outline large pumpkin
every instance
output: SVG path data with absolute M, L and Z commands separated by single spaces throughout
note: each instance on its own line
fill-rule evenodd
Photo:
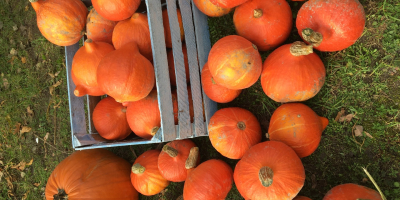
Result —
M 60 199 L 90 199 L 105 200 L 109 199 L 132 200 L 138 200 L 138 193 L 131 184 L 129 176 L 131 166 L 128 162 L 109 151 L 104 149 L 90 149 L 92 150 L 76 151 L 58 164 L 48 179 L 45 191 L 45 196 L 47 200 Z
M 354 44 L 362 34 L 365 26 L 365 15 L 363 7 L 358 0 L 323 0 L 325 1 L 317 0 L 310 0 L 303 4 L 298 13 L 296 21 L 296 25 L 299 33 L 302 38 L 309 43 L 313 44 L 315 49 L 322 51 L 340 51 Z
M 105 18 L 112 21 L 119 21 L 124 20 L 132 16 L 138 8 L 141 2 L 141 0 L 92 0 L 92 2 L 93 6 L 100 15 Z
M 359 185 L 351 183 L 346 183 L 348 184 L 344 184 L 336 186 L 329 190 L 323 199 L 324 200 L 353 200 L 357 199 L 362 200 L 362 199 L 369 200 L 382 200 L 382 199 L 378 192 L 372 189 Z
M 315 96 L 321 89 L 325 81 L 325 74 L 326 76 L 325 68 L 323 63 L 317 54 L 313 53 L 312 46 L 308 46 L 301 42 L 294 42 L 296 43 L 284 45 L 275 50 L 268 56 L 263 65 L 263 69 L 261 77 L 261 85 L 266 95 L 275 101 L 280 102 L 294 102 L 307 100 Z
M 177 86 L 176 80 L 175 67 L 173 53 L 172 49 L 168 49 L 167 54 L 168 63 L 169 73 L 171 85 L 176 86 Z M 187 50 L 186 45 L 182 45 L 182 50 L 184 61 L 186 77 L 186 83 L 189 84 L 190 80 L 190 75 L 188 59 Z
M 52 43 L 61 46 L 69 46 L 74 44 L 78 42 L 82 37 L 84 33 L 88 11 L 86 7 L 81 0 L 46 0 L 48 1 L 40 0 L 30 0 L 31 3 L 37 15 L 37 24 L 40 31 L 43 36 Z
M 211 74 L 216 83 L 227 88 L 236 90 L 248 88 L 254 84 L 260 77 L 262 68 L 262 62 L 261 57 L 256 46 L 246 39 L 240 36 L 235 35 L 231 35 L 223 38 L 216 42 L 209 53 L 208 64 Z
M 233 8 L 246 2 L 250 0 L 210 0 L 210 2 L 217 6 L 224 8 Z
M 86 30 L 87 38 L 97 42 L 106 42 L 110 44 L 112 44 L 112 36 L 114 28 L 117 23 L 114 21 L 108 20 L 99 15 L 97 11 L 93 8 L 89 13 L 86 24 Z
M 305 171 L 302 162 L 295 152 L 288 146 L 283 143 L 274 141 L 269 141 L 260 143 L 250 148 L 243 157 L 236 165 L 234 173 L 234 180 L 238 190 L 245 199 L 260 200 L 290 200 L 295 197 L 304 185 L 305 177 Z
M 193 2 L 200 11 L 206 15 L 210 17 L 219 17 L 227 14 L 233 9 L 229 8 L 223 8 L 213 4 L 210 0 L 193 0 Z
M 246 152 L 249 149 L 254 145 L 261 142 L 262 133 L 260 124 L 257 119 L 252 113 L 247 110 L 240 108 L 235 107 L 233 108 L 224 108 L 217 111 L 211 118 L 208 126 L 209 136 L 211 142 L 214 148 L 224 156 L 233 159 L 240 159 Z
M 189 200 L 218 200 L 225 199 L 232 186 L 232 177 L 233 173 L 231 167 L 221 160 L 212 159 L 202 163 L 189 174 L 185 182 L 184 187 L 183 194 L 183 198 Z
M 233 16 L 233 20 L 237 33 L 241 36 L 247 39 L 257 46 L 260 51 L 265 51 L 276 47 L 282 43 L 288 38 L 292 28 L 292 13 L 289 5 L 286 0 L 277 0 L 273 1 L 265 0 L 251 0 L 237 7 Z
M 162 12 L 163 22 L 165 38 L 166 46 L 168 48 L 172 48 L 172 44 L 171 31 L 169 21 L 168 13 L 167 9 L 164 9 Z M 179 9 L 176 10 L 179 25 L 180 31 L 180 36 L 182 41 L 184 41 L 185 37 L 183 26 L 181 13 Z

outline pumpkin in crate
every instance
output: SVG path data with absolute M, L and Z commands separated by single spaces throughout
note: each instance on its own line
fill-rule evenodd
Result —
M 224 108 L 217 111 L 211 118 L 208 127 L 210 141 L 215 149 L 224 156 L 233 159 L 239 159 L 254 145 L 261 142 L 262 133 L 260 124 L 255 116 L 249 111 L 242 108 L 232 107 L 234 108 Z
M 233 173 L 231 167 L 227 164 L 220 160 L 212 159 L 202 163 L 191 172 L 188 176 L 185 182 L 183 192 L 183 198 L 189 200 L 218 200 L 225 199 L 232 186 L 232 177 Z
M 149 196 L 154 195 L 160 192 L 164 189 L 169 185 L 169 181 L 164 178 L 161 174 L 158 168 L 158 158 L 161 151 L 155 150 L 148 150 L 138 157 L 135 161 L 131 169 L 131 181 L 136 190 L 140 193 L 144 195 Z
M 138 8 L 142 0 L 92 0 L 92 4 L 93 6 L 100 15 L 105 18 L 112 21 L 119 21 L 127 19 L 133 15 Z
M 37 24 L 40 31 L 43 36 L 49 41 L 54 44 L 61 46 L 69 46 L 74 44 L 78 42 L 82 37 L 84 33 L 88 11 L 86 7 L 81 0 L 46 0 L 30 0 L 32 6 L 36 12 L 37 16 Z
M 248 88 L 254 84 L 260 77 L 262 69 L 262 62 L 261 57 L 256 46 L 246 39 L 240 36 L 234 35 L 230 35 L 218 40 L 212 47 L 208 57 L 208 65 L 212 76 L 216 83 L 227 88 L 236 90 Z
M 304 3 L 298 12 L 296 22 L 296 26 L 300 35 L 307 43 L 314 45 L 314 48 L 320 51 L 339 51 L 347 48 L 356 42 L 358 38 L 362 35 L 366 22 L 364 9 L 358 0 L 332 0 L 326 1 L 314 0 L 310 0 Z
M 305 177 L 305 171 L 302 162 L 295 152 L 288 146 L 281 142 L 273 141 L 268 141 L 266 142 L 260 143 L 250 148 L 236 165 L 234 173 L 234 180 L 238 190 L 245 199 L 282 200 L 290 200 L 295 197 L 304 185 Z
M 366 200 L 382 200 L 380 194 L 376 191 L 372 189 L 359 185 L 351 183 L 346 183 L 348 184 L 342 184 L 334 187 L 330 190 L 327 193 L 323 199 L 324 200 L 353 200 L 357 199 L 361 200 L 365 199 Z
M 110 44 L 112 44 L 112 36 L 114 28 L 117 23 L 115 21 L 111 21 L 104 18 L 100 15 L 99 15 L 97 11 L 93 8 L 89 13 L 86 24 L 86 34 L 88 39 L 91 39 L 96 42 L 106 42 Z
M 289 4 L 284 0 L 267 1 L 265 0 L 251 0 L 237 7 L 233 16 L 233 20 L 237 33 L 241 36 L 247 39 L 257 46 L 260 51 L 265 51 L 276 47 L 282 43 L 288 38 L 292 28 L 292 13 Z
M 169 70 L 169 74 L 171 85 L 176 86 L 177 86 L 176 80 L 175 67 L 173 53 L 172 49 L 168 49 L 167 52 L 168 66 Z M 189 84 L 190 80 L 190 75 L 188 59 L 187 50 L 185 43 L 183 46 L 182 44 L 182 51 L 184 60 L 186 79 L 186 83 Z
M 162 11 L 163 22 L 165 38 L 166 46 L 168 48 L 172 48 L 172 44 L 171 31 L 168 14 L 167 8 Z M 179 9 L 176 10 L 180 32 L 180 37 L 183 42 L 185 38 L 183 26 L 181 13 Z
M 100 62 L 103 57 L 114 50 L 113 46 L 107 43 L 103 42 L 95 42 L 90 39 L 87 39 L 82 47 L 75 54 L 73 59 L 71 71 L 72 79 L 76 86 L 74 92 L 75 96 L 80 97 L 86 95 L 96 96 L 100 96 L 105 94 L 98 85 L 96 73 Z
M 326 75 L 325 68 L 323 63 L 317 54 L 313 53 L 313 49 L 311 45 L 306 45 L 302 42 L 294 42 L 296 43 L 283 45 L 275 50 L 268 56 L 263 65 L 263 69 L 261 77 L 261 85 L 266 95 L 275 101 L 284 103 L 287 102 L 295 102 L 308 100 L 316 95 L 320 90 L 324 84 Z
M 250 0 L 210 0 L 210 2 L 217 6 L 224 8 L 233 8 L 242 4 Z
M 229 8 L 223 8 L 218 6 L 214 4 L 209 0 L 193 0 L 193 2 L 200 11 L 206 15 L 210 17 L 219 17 L 227 14 L 233 9 Z
M 313 200 L 309 198 L 304 196 L 297 196 L 292 200 Z
M 160 171 L 162 176 L 166 179 L 173 182 L 181 182 L 186 180 L 188 173 L 200 162 L 198 148 L 192 141 L 188 139 L 182 140 L 177 140 L 167 143 L 163 148 L 158 158 L 158 168 Z
M 131 166 L 128 162 L 105 149 L 89 149 L 91 150 L 76 151 L 58 164 L 48 179 L 45 191 L 45 196 L 47 200 L 58 199 L 91 199 L 104 200 L 108 199 L 131 200 L 138 200 L 138 193 L 131 184 L 129 176 Z

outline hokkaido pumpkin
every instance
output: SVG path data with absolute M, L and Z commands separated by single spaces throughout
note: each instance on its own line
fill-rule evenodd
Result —
M 103 58 L 99 64 L 97 72 L 97 78 L 99 87 L 107 94 L 112 97 L 118 102 L 122 103 L 124 102 L 137 101 L 146 97 L 151 91 L 155 83 L 154 69 L 150 61 L 140 54 L 136 43 L 132 42 L 125 45 L 119 49 L 111 52 Z
M 105 200 L 109 199 L 132 200 L 138 200 L 138 193 L 131 184 L 129 176 L 130 172 L 130 165 L 128 162 L 105 149 L 88 149 L 90 150 L 76 151 L 61 162 L 57 166 L 51 174 L 47 182 L 45 193 L 46 200 L 61 199 L 90 199 Z
M 242 4 L 250 0 L 210 0 L 210 2 L 217 6 L 224 8 L 233 8 Z
M 297 196 L 292 200 L 313 200 L 309 198 L 304 196 Z
M 206 63 L 203 68 L 201 74 L 201 81 L 203 90 L 206 95 L 212 100 L 219 103 L 227 103 L 233 100 L 240 95 L 240 94 L 242 90 L 232 90 L 222 86 L 218 85 L 214 80 L 209 70 L 208 63 Z
M 61 46 L 69 46 L 74 44 L 78 42 L 82 37 L 84 33 L 88 11 L 86 7 L 81 0 L 46 0 L 48 1 L 40 0 L 30 0 L 32 6 L 36 12 L 37 16 L 37 24 L 40 31 L 43 36 L 49 41 L 54 44 Z
M 213 4 L 210 0 L 193 0 L 193 2 L 200 11 L 206 15 L 210 17 L 219 17 L 227 14 L 233 9 L 229 8 L 223 8 Z
M 286 0 L 264 1 L 266 0 L 251 0 L 237 7 L 233 16 L 233 20 L 237 33 L 241 36 L 247 39 L 257 46 L 260 51 L 266 51 L 275 48 L 287 39 L 292 29 L 292 13 L 289 5 Z
M 325 74 L 326 76 L 325 68 L 323 63 L 317 54 L 313 53 L 312 46 L 308 46 L 301 42 L 294 42 L 296 43 L 284 45 L 273 51 L 267 58 L 264 63 L 261 78 L 261 85 L 266 95 L 277 102 L 294 102 L 307 100 L 315 96 L 321 89 L 325 81 Z
M 114 29 L 112 37 L 112 42 L 115 48 L 119 49 L 126 44 L 131 42 L 135 42 L 138 46 L 140 53 L 144 56 L 149 60 L 153 60 L 149 27 L 147 16 L 144 14 L 138 13 L 134 13 L 131 18 L 118 22 Z
M 234 180 L 238 190 L 245 199 L 260 200 L 290 200 L 295 197 L 304 185 L 305 177 L 305 171 L 302 162 L 295 152 L 288 146 L 283 143 L 275 141 L 268 141 L 266 142 L 260 143 L 250 148 L 236 165 L 234 173 Z
M 76 86 L 74 92 L 75 96 L 80 97 L 86 95 L 96 96 L 100 96 L 106 94 L 99 87 L 97 81 L 97 77 L 96 75 L 98 66 L 102 58 L 110 52 L 114 51 L 114 47 L 108 43 L 102 42 L 94 42 L 90 39 L 87 39 L 82 47 L 75 54 L 73 59 L 71 72 L 72 74 L 72 79 Z
M 171 85 L 176 86 L 177 86 L 176 81 L 175 67 L 173 53 L 172 49 L 169 49 L 167 52 L 168 65 L 169 69 L 169 73 Z M 186 77 L 186 83 L 189 84 L 190 80 L 190 75 L 188 59 L 187 50 L 186 45 L 182 45 L 182 52 L 184 57 L 184 61 Z
M 169 20 L 167 8 L 162 11 L 163 22 L 165 38 L 166 46 L 168 48 L 172 48 L 172 45 L 171 32 Z M 185 38 L 183 26 L 181 13 L 179 9 L 176 10 L 180 31 L 180 36 L 182 41 L 184 41 Z
M 93 8 L 89 13 L 86 24 L 86 34 L 88 39 L 91 39 L 96 42 L 106 42 L 110 44 L 112 44 L 112 36 L 114 28 L 117 23 L 113 21 L 108 20 L 99 15 L 97 11 Z
M 183 198 L 189 200 L 218 200 L 225 199 L 232 186 L 232 177 L 233 173 L 231 167 L 221 160 L 212 159 L 202 163 L 191 172 L 188 176 L 185 182 L 183 192 Z
M 164 178 L 161 174 L 158 168 L 158 159 L 160 152 L 159 150 L 148 150 L 137 158 L 134 163 L 131 169 L 131 181 L 136 190 L 140 193 L 144 195 L 149 196 L 154 195 L 160 192 L 164 189 L 169 185 L 169 181 Z
M 211 118 L 208 127 L 210 141 L 215 149 L 224 156 L 233 159 L 240 159 L 246 152 L 249 149 L 254 145 L 260 142 L 262 136 L 261 127 L 256 117 L 250 112 L 244 109 L 235 107 L 233 108 L 224 108 L 217 111 Z
M 298 13 L 296 21 L 296 25 L 299 33 L 306 42 L 314 45 L 314 48 L 320 51 L 339 51 L 347 48 L 356 42 L 358 38 L 362 35 L 366 22 L 364 9 L 358 0 L 332 0 L 326 1 L 314 0 L 310 0 L 303 4 Z
M 254 84 L 260 77 L 262 69 L 262 62 L 261 57 L 256 46 L 246 39 L 240 36 L 231 35 L 223 38 L 216 42 L 209 53 L 208 64 L 211 74 L 217 84 L 227 88 L 236 90 L 248 88 Z
M 192 168 L 196 167 L 199 161 L 198 147 L 189 139 L 182 140 L 177 140 L 167 143 L 163 148 L 158 158 L 158 167 L 160 171 L 162 176 L 166 179 L 173 182 L 181 182 L 186 180 L 188 174 Z M 190 156 L 190 152 L 195 152 L 193 153 Z
M 382 200 L 382 199 L 378 192 L 372 189 L 359 185 L 351 183 L 346 183 L 348 184 L 342 184 L 334 187 L 330 190 L 328 192 L 323 199 L 324 200 L 353 200 L 357 199 L 362 200 L 362 199 L 375 200 Z
M 138 8 L 141 2 L 141 0 L 115 0 L 109 1 L 111 0 L 92 0 L 92 4 L 93 6 L 100 15 L 105 18 L 112 21 L 119 21 L 127 19 L 133 15 Z

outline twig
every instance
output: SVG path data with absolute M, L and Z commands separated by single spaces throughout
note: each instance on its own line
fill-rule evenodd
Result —
M 41 140 L 45 142 L 44 143 L 48 144 L 50 146 L 56 150 L 62 153 L 69 154 L 68 152 L 62 151 L 57 148 L 46 141 L 38 136 L 39 135 L 33 134 L 35 136 Z
M 387 200 L 386 198 L 377 184 L 373 178 L 367 170 L 366 168 L 362 167 L 362 168 L 371 181 L 374 185 L 378 191 L 382 198 L 382 200 Z

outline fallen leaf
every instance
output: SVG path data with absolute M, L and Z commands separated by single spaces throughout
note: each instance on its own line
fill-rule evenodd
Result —
M 20 134 L 26 133 L 31 131 L 31 128 L 26 126 L 23 126 L 21 130 L 20 129 Z
M 3 106 L 3 105 L 6 101 L 7 100 L 3 100 L 0 104 L 0 107 Z
M 339 122 L 344 122 L 345 121 L 350 122 L 355 115 L 353 114 L 348 114 L 348 115 L 340 117 L 339 120 Z
M 13 47 L 10 51 L 10 54 L 14 56 L 18 54 L 18 53 Z
M 58 81 L 54 84 L 51 86 L 50 85 L 49 91 L 50 89 L 50 94 L 53 95 L 54 89 L 60 85 L 61 85 L 62 81 L 63 80 L 60 80 Z
M 27 108 L 27 112 L 29 116 L 33 116 L 34 112 L 33 114 L 33 109 L 32 111 L 29 105 Z
M 29 191 L 28 191 L 23 195 L 22 200 L 26 200 L 27 198 L 27 194 L 28 196 Z
M 28 11 L 29 7 L 30 6 L 26 6 L 25 9 L 25 11 Z
M 26 58 L 25 57 L 21 57 L 21 61 L 24 65 L 26 62 Z
M 57 77 L 61 71 L 59 71 L 55 73 L 55 74 L 53 75 Z
M 3 78 L 3 86 L 6 88 L 4 89 L 8 89 L 9 88 L 9 84 L 7 79 L 5 78 Z
M 0 165 L 5 165 L 2 163 L 4 162 L 0 160 Z
M 17 31 L 18 30 L 18 26 L 16 25 L 14 25 L 13 28 L 14 31 Z
M 26 166 L 28 166 L 32 165 L 33 161 L 33 158 L 32 158 L 29 163 L 26 164 Z
M 13 189 L 13 185 L 10 179 L 10 177 L 6 177 L 4 178 L 8 181 L 7 182 L 8 189 L 12 189 L 11 190 Z
M 11 167 L 11 168 L 16 169 L 20 171 L 23 171 L 25 169 L 26 163 L 25 161 L 21 161 L 20 163 Z
M 53 78 L 54 80 L 55 76 L 55 75 L 49 72 L 48 75 L 52 77 L 50 78 Z
M 0 183 L 1 181 L 1 180 L 3 176 L 3 172 L 1 170 L 0 173 Z
M 13 65 L 14 60 L 17 59 L 17 56 L 12 56 L 10 60 L 8 62 L 12 64 Z
M 341 116 L 342 118 L 342 116 L 345 112 L 344 108 L 342 108 L 341 111 L 339 111 L 335 119 L 336 122 L 338 122 L 340 118 Z
M 367 137 L 372 138 L 374 137 L 372 136 L 367 132 L 365 130 L 364 133 L 365 133 Z
M 48 131 L 43 139 L 45 143 L 48 138 L 49 134 Z
M 16 134 L 20 131 L 20 127 L 21 125 L 22 124 L 18 123 L 15 125 L 16 127 L 14 131 L 14 134 Z
M 36 187 L 40 186 L 41 182 L 37 183 L 32 184 Z
M 24 177 L 26 174 L 23 172 L 21 172 L 21 178 L 25 178 Z
M 360 125 L 356 125 L 355 128 L 354 133 L 356 137 L 362 136 L 363 128 L 364 127 Z

